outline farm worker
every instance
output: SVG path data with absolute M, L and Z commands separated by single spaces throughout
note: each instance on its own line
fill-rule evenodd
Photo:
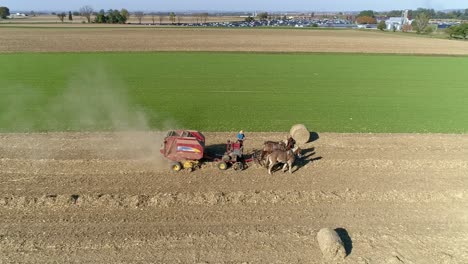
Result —
M 243 130 L 239 130 L 241 131 L 237 134 L 237 139 L 241 145 L 242 146 L 243 144 L 244 139 L 245 141 L 245 136 Z

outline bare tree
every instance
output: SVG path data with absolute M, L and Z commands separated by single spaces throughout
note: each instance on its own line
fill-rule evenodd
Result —
M 91 16 L 93 12 L 93 8 L 92 7 L 87 5 L 88 6 L 84 6 L 80 8 L 80 12 L 81 16 L 84 16 L 87 20 L 89 24 L 91 21 Z
M 57 16 L 63 24 L 64 21 L 65 16 L 66 18 L 66 14 L 62 12 L 62 13 L 57 14 Z
M 159 20 L 159 24 L 161 25 L 164 19 L 164 15 L 161 14 L 158 16 Z
M 206 17 L 209 15 L 206 13 L 199 13 L 195 14 L 197 22 L 198 23 L 203 23 L 205 22 L 206 24 Z
M 156 16 L 157 15 L 153 12 L 151 13 L 150 14 L 152 19 L 153 25 L 155 24 Z
M 134 13 L 134 14 L 137 19 L 139 22 L 140 25 L 142 22 L 142 20 L 145 15 L 143 12 L 139 11 L 137 12 Z
M 209 15 L 208 13 L 202 13 L 202 17 L 204 21 L 205 24 L 207 21 L 207 19 Z
M 181 19 L 182 19 L 180 15 L 178 16 L 177 17 L 177 23 L 180 24 L 181 23 Z

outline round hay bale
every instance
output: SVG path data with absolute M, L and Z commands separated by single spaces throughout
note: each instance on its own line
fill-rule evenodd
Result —
M 341 239 L 337 233 L 333 229 L 327 228 L 322 228 L 317 235 L 317 240 L 321 251 L 325 259 L 330 260 L 340 260 L 346 258 L 346 251 L 343 243 Z
M 295 124 L 290 130 L 290 134 L 293 138 L 298 144 L 305 144 L 309 141 L 310 137 L 310 133 L 308 129 L 302 124 Z

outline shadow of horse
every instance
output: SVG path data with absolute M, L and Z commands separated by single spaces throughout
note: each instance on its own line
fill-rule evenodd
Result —
M 302 149 L 302 156 L 300 159 L 297 155 L 293 164 L 294 168 L 293 167 L 292 173 L 296 172 L 297 171 L 301 168 L 308 164 L 322 159 L 322 156 L 314 157 L 315 153 L 316 155 L 315 149 L 314 147 L 306 149 Z M 280 164 L 282 163 L 277 163 L 281 165 L 276 165 L 272 168 L 272 172 L 275 172 L 281 170 L 283 165 Z
M 300 168 L 305 166 L 309 164 L 322 159 L 322 157 L 320 156 L 313 157 L 316 155 L 315 149 L 313 146 L 312 148 L 304 149 L 302 151 L 302 158 L 296 157 L 294 165 L 296 166 L 296 168 L 293 172 L 300 169 Z
M 314 147 L 303 149 L 301 150 L 302 157 L 296 157 L 295 164 L 296 168 L 293 172 L 298 171 L 301 167 L 306 166 L 306 165 L 315 161 L 321 160 L 322 158 L 321 156 L 315 157 L 314 157 L 316 154 L 315 150 L 315 147 Z M 307 143 L 311 143 L 317 141 L 320 137 L 318 133 L 316 132 L 310 132 L 310 134 L 309 139 Z
M 315 154 L 316 156 L 315 147 L 311 147 L 311 148 L 302 149 L 301 153 L 303 157 L 299 158 L 296 158 L 295 164 L 297 167 L 296 171 L 297 170 L 301 167 L 318 160 L 322 160 L 322 156 L 314 157 Z M 320 138 L 318 133 L 316 132 L 310 132 L 310 134 L 309 141 L 306 143 L 311 143 L 316 141 Z

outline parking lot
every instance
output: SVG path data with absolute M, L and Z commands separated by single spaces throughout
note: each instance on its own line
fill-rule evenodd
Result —
M 256 27 L 294 27 L 299 28 L 310 27 L 333 28 L 357 28 L 356 24 L 355 24 L 348 20 L 340 19 L 307 19 L 293 18 L 291 19 L 277 19 L 265 20 L 243 21 L 230 21 L 218 22 L 196 23 L 180 23 L 170 24 L 172 23 L 160 24 L 168 26 L 171 25 L 194 27 L 222 27 L 233 28 L 237 27 L 241 28 Z

